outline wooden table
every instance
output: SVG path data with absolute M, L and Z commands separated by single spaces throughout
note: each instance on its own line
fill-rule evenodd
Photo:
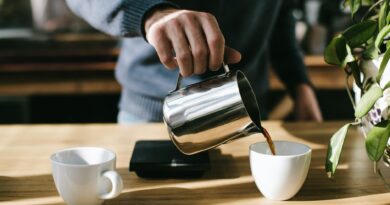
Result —
M 331 135 L 344 122 L 329 122 L 321 124 L 309 123 L 286 123 L 274 121 L 264 123 L 276 140 L 287 140 L 307 143 L 313 150 L 311 165 L 307 179 L 299 193 L 291 200 L 283 202 L 269 200 L 264 198 L 257 189 L 251 176 L 248 158 L 248 146 L 252 143 L 264 139 L 259 135 L 254 135 L 222 146 L 210 152 L 211 160 L 211 169 L 203 178 L 190 180 L 150 180 L 138 178 L 135 174 L 128 172 L 128 164 L 135 141 L 142 139 L 168 139 L 164 126 L 160 124 L 148 124 L 132 126 L 121 126 L 113 124 L 57 125 L 14 125 L 0 126 L 0 204 L 58 205 L 63 203 L 57 193 L 51 176 L 49 155 L 57 150 L 64 148 L 76 146 L 99 146 L 114 150 L 117 154 L 117 167 L 124 180 L 125 187 L 122 193 L 118 198 L 106 201 L 105 204 L 183 204 L 187 205 L 198 204 L 342 204 L 390 204 L 390 191 L 385 188 L 381 180 L 373 173 L 372 164 L 367 158 L 362 137 L 357 130 L 351 129 L 344 145 L 344 149 L 335 181 L 328 180 L 323 167 L 328 140 Z

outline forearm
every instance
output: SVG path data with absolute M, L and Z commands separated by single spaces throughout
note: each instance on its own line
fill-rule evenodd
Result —
M 110 35 L 121 37 L 129 37 L 142 36 L 144 32 L 143 28 L 144 18 L 154 7 L 169 6 L 175 7 L 176 5 L 164 0 L 130 0 L 67 0 L 67 3 L 71 10 L 77 15 L 82 18 L 95 28 Z

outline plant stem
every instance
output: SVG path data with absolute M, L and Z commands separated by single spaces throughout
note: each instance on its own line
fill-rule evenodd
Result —
M 361 22 L 363 22 L 371 11 L 377 6 L 385 0 L 380 0 L 378 1 L 371 6 L 364 15 L 361 20 Z
M 365 139 L 367 138 L 367 135 L 363 127 L 364 126 L 360 126 L 360 127 Z
M 350 74 L 346 75 L 346 88 L 349 98 L 354 109 L 356 108 L 356 106 L 352 96 L 351 92 L 349 88 L 349 78 Z

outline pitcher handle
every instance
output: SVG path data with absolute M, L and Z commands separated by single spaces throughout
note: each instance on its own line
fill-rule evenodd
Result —
M 181 72 L 179 72 L 177 80 L 176 86 L 174 90 L 170 91 L 170 93 L 174 92 L 180 89 L 181 88 L 181 84 L 183 76 L 179 73 Z M 223 62 L 222 64 L 225 72 L 225 74 L 229 74 L 230 73 L 230 69 L 229 69 L 228 65 Z

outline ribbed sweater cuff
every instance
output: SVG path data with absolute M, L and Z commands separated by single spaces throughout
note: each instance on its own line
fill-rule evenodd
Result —
M 143 36 L 145 40 L 144 24 L 145 18 L 149 12 L 156 8 L 163 7 L 168 7 L 179 8 L 176 4 L 163 0 L 141 0 L 143 1 L 135 0 L 125 0 L 123 3 L 124 14 L 122 23 L 122 27 L 121 31 L 123 36 L 126 37 Z

